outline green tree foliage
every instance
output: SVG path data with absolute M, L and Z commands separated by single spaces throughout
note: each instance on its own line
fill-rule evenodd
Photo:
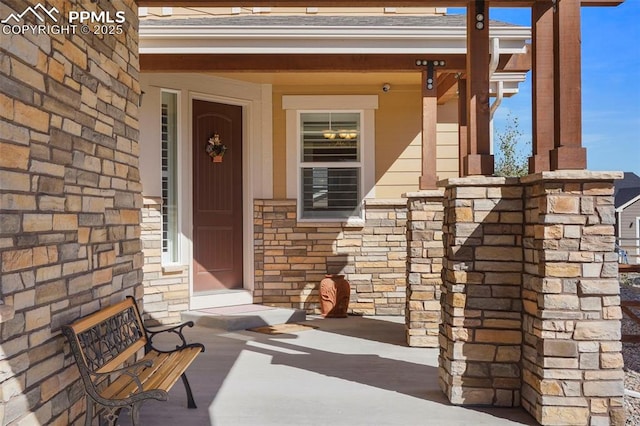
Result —
M 518 117 L 513 117 L 510 113 L 507 117 L 507 123 L 503 129 L 497 134 L 498 144 L 496 151 L 496 156 L 495 175 L 505 177 L 518 177 L 528 175 L 528 156 L 522 153 L 523 150 L 530 151 L 530 142 L 524 142 L 525 148 L 520 149 L 521 139 L 523 132 L 520 130 Z

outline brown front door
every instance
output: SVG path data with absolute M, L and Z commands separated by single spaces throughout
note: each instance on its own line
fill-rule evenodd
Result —
M 193 290 L 195 294 L 214 290 L 239 289 L 243 288 L 242 247 L 243 243 L 242 166 L 242 107 L 197 100 L 193 100 L 192 110 L 193 114 L 193 247 L 194 259 Z M 227 147 L 221 162 L 214 162 L 206 151 L 207 143 L 215 134 L 219 135 L 219 141 Z

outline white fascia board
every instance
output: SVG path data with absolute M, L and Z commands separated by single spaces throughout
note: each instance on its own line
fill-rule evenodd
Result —
M 524 82 L 526 80 L 527 72 L 495 72 L 491 77 L 491 83 L 501 81 L 506 85 L 513 83 L 517 83 L 516 84 Z
M 466 50 L 466 30 L 462 28 L 440 27 L 287 27 L 191 26 L 144 26 L 140 26 L 140 53 L 146 54 L 231 53 L 255 54 L 282 53 L 298 54 L 303 53 L 333 54 L 342 53 L 363 53 L 378 54 L 382 53 L 409 54 L 464 54 Z M 501 41 L 501 53 L 521 53 L 525 51 L 525 42 L 531 38 L 530 29 L 525 27 L 493 28 L 490 32 L 490 37 L 498 37 Z

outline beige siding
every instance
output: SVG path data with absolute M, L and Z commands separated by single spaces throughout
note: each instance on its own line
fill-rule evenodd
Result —
M 444 179 L 458 176 L 459 172 L 458 151 L 458 128 L 457 124 L 445 123 L 438 123 L 437 167 L 437 173 L 438 179 Z
M 416 191 L 421 168 L 421 100 L 419 86 L 405 91 L 392 90 L 380 97 L 380 107 L 376 114 L 376 197 L 381 198 L 398 198 L 405 191 Z

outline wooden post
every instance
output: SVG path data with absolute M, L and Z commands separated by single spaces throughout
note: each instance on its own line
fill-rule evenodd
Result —
M 529 159 L 529 173 L 535 173 L 550 170 L 550 151 L 555 147 L 554 83 L 554 55 L 553 6 L 551 2 L 545 3 L 536 2 L 532 7 L 532 123 L 533 138 L 532 143 L 532 155 Z
M 459 176 L 467 176 L 466 163 L 468 153 L 467 116 L 467 82 L 466 78 L 459 77 L 458 82 L 458 128 L 459 150 Z
M 422 173 L 419 179 L 419 187 L 421 190 L 430 189 L 436 189 L 436 185 L 437 177 L 436 173 L 437 127 L 437 79 L 433 61 L 429 61 L 426 69 L 422 70 Z
M 468 175 L 484 175 L 489 176 L 494 173 L 494 160 L 491 154 L 489 88 L 489 65 L 490 61 L 489 48 L 489 9 L 485 0 L 470 0 L 467 9 L 467 54 L 466 71 L 468 80 L 467 95 L 468 154 L 466 158 L 465 168 Z
M 554 22 L 554 74 L 555 102 L 554 109 L 556 118 L 555 123 L 555 147 L 550 153 L 551 170 L 576 169 L 586 169 L 586 150 L 581 145 L 581 53 L 580 30 L 580 0 L 563 0 L 555 3 Z

